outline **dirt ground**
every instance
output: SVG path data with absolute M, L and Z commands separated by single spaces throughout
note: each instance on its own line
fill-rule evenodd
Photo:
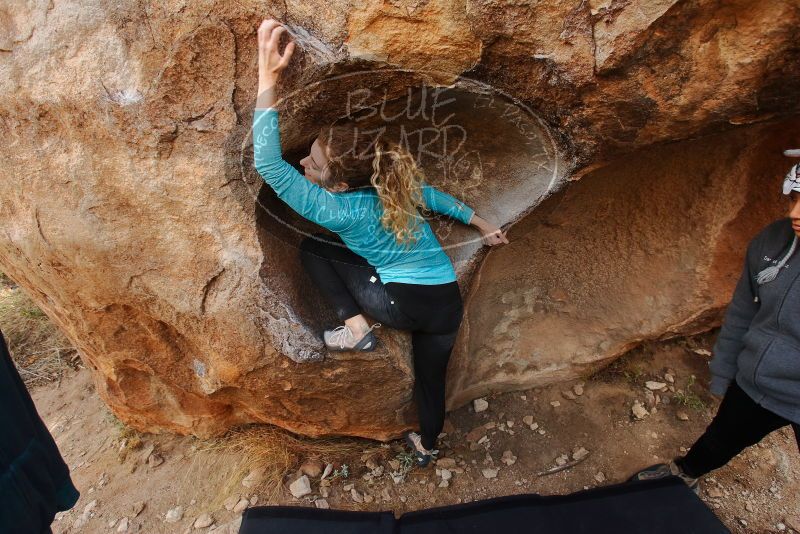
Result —
M 635 351 L 596 376 L 582 381 L 487 397 L 488 408 L 476 414 L 472 404 L 451 412 L 440 449 L 441 465 L 412 470 L 395 483 L 391 472 L 397 472 L 400 441 L 382 445 L 363 440 L 364 449 L 373 452 L 364 458 L 358 450 L 345 457 L 316 459 L 324 464 L 347 465 L 350 473 L 320 484 L 319 475 L 311 478 L 311 494 L 296 500 L 288 487 L 300 473 L 292 469 L 277 493 L 241 485 L 249 460 L 221 446 L 219 441 L 205 442 L 189 437 L 137 434 L 115 420 L 95 393 L 88 371 L 82 368 L 58 382 L 37 387 L 32 393 L 37 407 L 56 440 L 82 495 L 75 508 L 58 516 L 53 526 L 56 533 L 104 532 L 182 533 L 190 531 L 237 532 L 239 512 L 227 509 L 237 505 L 289 504 L 353 510 L 393 510 L 398 514 L 418 509 L 520 493 L 562 494 L 625 480 L 635 469 L 673 457 L 700 435 L 719 405 L 707 392 L 707 355 L 714 333 L 691 339 L 647 345 Z M 800 455 L 791 429 L 779 430 L 700 482 L 702 498 L 733 532 L 790 532 L 800 526 Z M 649 414 L 637 420 L 631 410 L 637 400 Z M 647 381 L 666 383 L 664 389 L 648 393 Z M 566 461 L 567 469 L 551 474 L 540 474 Z M 213 525 L 200 529 L 193 528 L 198 517 Z

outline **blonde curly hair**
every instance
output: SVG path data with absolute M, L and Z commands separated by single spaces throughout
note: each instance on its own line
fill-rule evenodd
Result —
M 329 150 L 329 175 L 322 185 L 326 188 L 343 181 L 351 188 L 373 186 L 383 207 L 383 213 L 380 220 L 383 227 L 394 235 L 396 241 L 407 246 L 416 241 L 420 222 L 419 210 L 427 216 L 430 212 L 424 202 L 422 186 L 426 179 L 424 173 L 411 153 L 400 143 L 389 140 L 386 128 L 379 128 L 377 136 L 364 135 L 365 128 L 351 121 L 333 124 L 320 129 L 319 142 Z M 372 134 L 377 130 L 369 130 Z

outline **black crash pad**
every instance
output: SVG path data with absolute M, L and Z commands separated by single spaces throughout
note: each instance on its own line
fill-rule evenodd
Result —
M 534 533 L 582 534 L 625 533 L 658 534 L 721 534 L 730 532 L 693 492 L 679 478 L 671 477 L 666 479 L 641 482 L 632 482 L 592 489 L 562 496 L 545 496 L 534 494 L 516 495 L 407 513 L 396 519 L 392 512 L 365 512 L 324 510 L 308 507 L 270 506 L 249 508 L 244 515 L 239 534 L 460 534 L 465 533 L 497 534 Z

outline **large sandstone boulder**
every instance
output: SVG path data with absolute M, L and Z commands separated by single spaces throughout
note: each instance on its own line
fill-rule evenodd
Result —
M 0 122 L 3 187 L 0 191 L 0 269 L 24 287 L 73 342 L 94 371 L 99 392 L 119 418 L 142 430 L 214 435 L 240 423 L 268 422 L 308 435 L 345 434 L 387 439 L 413 424 L 412 370 L 408 334 L 382 330 L 380 351 L 366 355 L 327 355 L 318 333 L 333 317 L 299 266 L 296 244 L 312 227 L 281 205 L 253 169 L 250 127 L 256 84 L 255 29 L 269 15 L 286 22 L 299 46 L 282 85 L 282 142 L 290 162 L 305 154 L 320 125 L 357 107 L 384 110 L 407 136 L 432 182 L 471 203 L 483 216 L 512 226 L 511 245 L 489 251 L 480 248 L 472 231 L 440 219 L 434 224 L 456 265 L 467 301 L 467 314 L 451 366 L 449 390 L 451 408 L 487 391 L 527 387 L 588 373 L 643 340 L 695 332 L 717 324 L 738 272 L 746 240 L 784 208 L 776 190 L 787 165 L 779 150 L 800 143 L 795 114 L 800 107 L 800 51 L 796 37 L 800 7 L 789 0 L 694 1 L 416 2 L 139 2 L 11 0 L 0 7 Z
M 451 369 L 450 400 L 456 406 L 484 392 L 587 376 L 642 342 L 701 332 L 718 323 L 742 269 L 745 245 L 757 230 L 770 221 L 785 215 L 788 204 L 779 198 L 783 175 L 789 166 L 782 152 L 788 139 L 800 141 L 800 119 L 796 118 L 774 124 L 753 126 L 695 140 L 641 150 L 616 163 L 585 175 L 580 181 L 547 199 L 529 216 L 514 226 L 509 236 L 510 244 L 489 253 L 471 284 L 467 314 Z

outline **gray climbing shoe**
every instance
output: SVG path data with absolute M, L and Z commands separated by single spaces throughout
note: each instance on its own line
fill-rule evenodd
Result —
M 325 330 L 323 334 L 323 338 L 327 349 L 334 352 L 353 351 L 359 351 L 366 352 L 373 351 L 377 344 L 377 339 L 372 330 L 382 325 L 379 323 L 374 323 L 361 338 L 357 339 L 351 329 L 345 325 L 339 326 L 332 330 Z
M 690 477 L 688 474 L 684 473 L 674 461 L 670 461 L 669 464 L 656 464 L 648 467 L 634 474 L 629 480 L 649 480 L 660 479 L 672 476 L 678 476 L 691 489 L 697 494 L 699 494 L 699 479 Z
M 421 436 L 415 432 L 407 432 L 404 436 L 406 443 L 409 447 L 414 455 L 416 465 L 419 467 L 425 467 L 430 464 L 431 460 L 435 460 L 440 452 L 436 449 L 432 450 L 428 450 L 423 447 L 421 440 Z

